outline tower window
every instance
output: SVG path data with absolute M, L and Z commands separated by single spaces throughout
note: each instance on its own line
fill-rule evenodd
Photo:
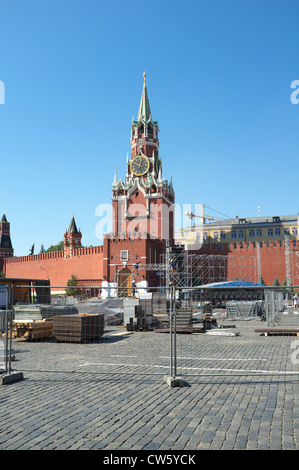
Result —
M 128 261 L 129 257 L 128 256 L 128 250 L 121 250 L 120 255 L 121 262 L 122 261 Z

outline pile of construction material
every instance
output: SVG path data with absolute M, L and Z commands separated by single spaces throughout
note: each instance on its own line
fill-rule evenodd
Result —
M 166 296 L 165 293 L 154 292 L 156 293 L 148 293 L 144 294 L 138 298 L 125 298 L 123 305 L 123 321 L 128 331 L 152 331 L 160 325 L 161 319 L 168 321 Z
M 193 321 L 193 313 L 191 309 L 185 308 L 179 308 L 179 306 L 176 306 L 175 317 L 173 315 L 172 327 L 174 331 L 175 328 L 176 333 L 191 334 L 197 332 L 203 332 L 204 330 L 203 325 L 198 323 L 195 324 Z M 170 333 L 170 328 L 169 311 L 168 313 L 168 321 L 160 325 L 160 327 L 155 329 L 156 333 Z
M 55 306 L 46 304 L 44 305 L 39 305 L 18 305 L 14 306 L 14 317 L 12 327 L 12 338 L 15 338 L 31 340 L 41 340 L 53 337 L 53 317 L 57 315 L 68 315 L 78 313 L 78 310 L 73 306 Z
M 22 321 L 13 322 L 12 333 L 12 338 L 26 339 L 30 341 L 35 340 L 40 340 L 52 337 L 53 333 L 53 321 L 49 320 L 33 320 L 35 321 L 21 322 Z
M 104 314 L 74 314 L 76 315 L 60 316 L 55 316 L 53 320 L 53 335 L 58 342 L 68 342 L 83 343 L 100 338 L 104 333 Z
M 69 305 L 64 306 L 52 305 L 19 305 L 14 308 L 14 318 L 12 326 L 12 338 L 16 339 L 39 340 L 43 340 L 50 338 L 58 341 L 73 342 L 85 342 L 102 336 L 104 332 L 104 315 L 94 314 L 79 314 L 76 307 Z
M 249 320 L 257 318 L 261 318 L 265 313 L 265 303 L 262 301 L 258 301 L 241 301 L 227 302 L 226 305 L 227 314 L 227 318 L 231 320 Z
M 35 304 L 37 305 L 18 305 L 14 306 L 14 320 L 21 322 L 28 322 L 46 320 L 51 319 L 57 315 L 66 315 L 77 314 L 78 312 L 77 308 L 71 305 L 61 306 L 57 305 L 45 304 L 46 305 L 40 304 L 41 305 Z

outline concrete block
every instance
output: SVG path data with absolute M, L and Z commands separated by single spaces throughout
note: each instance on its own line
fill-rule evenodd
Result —
M 0 385 L 3 385 L 14 382 L 15 381 L 22 380 L 23 378 L 23 373 L 21 372 L 12 372 L 14 373 L 0 375 Z
M 183 380 L 179 377 L 164 376 L 164 380 L 170 388 L 171 387 L 184 387 L 186 384 L 184 380 Z

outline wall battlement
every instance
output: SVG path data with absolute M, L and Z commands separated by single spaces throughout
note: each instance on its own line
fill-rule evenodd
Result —
M 287 245 L 285 241 L 262 241 L 262 245 L 260 245 L 260 251 L 268 251 L 270 250 L 279 252 L 286 251 Z M 235 243 L 226 244 L 229 246 L 229 251 L 233 252 L 236 251 L 253 251 L 253 252 L 257 250 L 257 246 L 259 242 L 237 242 Z M 299 251 L 299 246 L 294 245 L 293 241 L 289 241 L 289 251 Z
M 50 260 L 61 259 L 65 258 L 65 251 L 58 251 L 56 252 L 43 253 L 41 254 L 24 256 L 16 257 L 5 258 L 5 264 L 24 263 L 28 262 L 45 261 Z M 72 257 L 81 256 L 85 256 L 102 253 L 103 251 L 103 245 L 99 246 L 95 246 L 91 247 L 74 249 Z
M 71 254 L 64 251 L 17 257 L 5 258 L 4 271 L 7 278 L 20 278 L 41 279 L 41 275 L 51 280 L 51 286 L 66 286 L 68 281 L 72 275 L 76 276 L 78 280 L 83 281 L 89 280 L 89 283 L 99 283 L 103 276 L 103 246 L 97 246 L 85 248 L 75 248 Z

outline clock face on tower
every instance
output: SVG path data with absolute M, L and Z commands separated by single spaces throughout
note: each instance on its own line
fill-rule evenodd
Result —
M 141 176 L 145 174 L 148 171 L 149 167 L 149 161 L 147 157 L 142 155 L 139 155 L 132 160 L 131 165 L 131 169 L 132 173 L 136 176 Z

